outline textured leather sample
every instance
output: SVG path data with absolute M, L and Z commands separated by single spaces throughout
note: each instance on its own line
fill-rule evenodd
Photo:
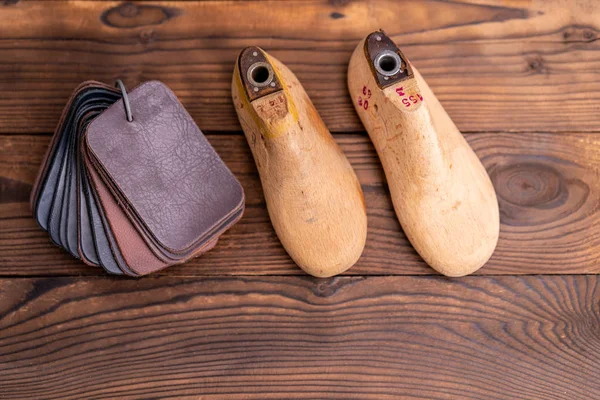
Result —
M 135 218 L 151 233 L 157 244 L 173 253 L 183 253 L 206 239 L 205 235 L 211 232 L 232 212 L 239 209 L 243 196 L 241 187 L 212 148 L 174 94 L 162 82 L 145 82 L 128 94 L 135 121 L 127 122 L 120 100 L 90 124 L 86 138 L 90 150 L 99 167 L 109 178 L 114 194 L 121 194 L 121 200 L 129 205 L 130 217 Z
M 142 84 L 128 94 L 134 118 L 130 123 L 126 118 L 121 92 L 100 82 L 88 81 L 78 87 L 69 100 L 42 164 L 31 195 L 31 205 L 34 216 L 42 228 L 48 231 L 53 242 L 89 265 L 102 267 L 110 273 L 141 276 L 187 260 L 213 248 L 219 236 L 241 218 L 244 208 L 244 195 L 241 186 L 213 149 L 174 94 L 163 83 L 154 81 Z

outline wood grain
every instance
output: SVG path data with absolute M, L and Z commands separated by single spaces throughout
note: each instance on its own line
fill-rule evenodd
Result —
M 259 1 L 36 1 L 0 0 L 0 277 L 0 372 L 0 399 L 160 398 L 197 399 L 357 399 L 600 400 L 600 277 L 600 261 L 600 127 L 600 3 L 596 1 L 534 0 L 423 0 L 418 2 L 325 0 Z M 29 192 L 51 133 L 73 88 L 87 78 L 112 83 L 118 76 L 130 87 L 144 80 L 159 79 L 171 86 L 203 130 L 216 132 L 208 138 L 243 184 L 248 202 L 244 218 L 220 240 L 216 248 L 201 258 L 140 280 L 107 277 L 102 270 L 87 267 L 52 245 L 27 211 Z M 433 274 L 407 242 L 394 213 L 380 163 L 355 113 L 346 88 L 346 70 L 353 49 L 361 38 L 379 27 L 385 29 L 417 67 L 458 126 L 484 164 L 497 190 L 501 217 L 500 242 L 491 260 L 475 276 L 451 280 L 435 276 L 387 276 Z M 355 169 L 364 191 L 368 214 L 367 247 L 357 265 L 345 277 L 321 280 L 305 276 L 259 276 L 304 274 L 287 255 L 270 225 L 258 176 L 230 100 L 231 76 L 236 55 L 247 45 L 259 45 L 289 66 L 302 82 L 331 132 L 346 133 L 335 137 Z
M 333 132 L 363 130 L 351 104 L 345 84 L 346 70 L 353 48 L 369 32 L 382 28 L 393 38 L 421 72 L 462 132 L 501 131 L 598 131 L 600 124 L 600 40 L 600 3 L 594 0 L 567 1 L 481 0 L 476 2 L 429 0 L 415 2 L 375 1 L 245 1 L 233 2 L 203 1 L 134 3 L 111 1 L 65 1 L 0 1 L 0 133 L 44 133 L 52 130 L 72 89 L 84 79 L 96 79 L 111 83 L 119 76 L 130 86 L 145 80 L 160 79 L 173 88 L 203 130 L 238 130 L 239 126 L 230 99 L 230 85 L 234 62 L 239 50 L 250 45 L 261 46 L 290 67 L 304 85 L 328 127 Z
M 544 133 L 511 134 L 507 133 L 479 133 L 466 135 L 468 142 L 481 159 L 493 182 L 498 196 L 501 218 L 500 238 L 495 253 L 478 274 L 527 274 L 600 273 L 600 233 L 597 228 L 600 218 L 600 142 L 595 135 L 575 133 L 548 134 Z M 36 275 L 105 274 L 100 270 L 85 266 L 52 245 L 46 233 L 38 227 L 29 212 L 27 202 L 30 188 L 49 140 L 46 136 L 12 136 L 0 136 L 0 275 Z M 200 258 L 164 271 L 167 275 L 301 274 L 278 241 L 269 220 L 255 166 L 243 135 L 208 135 L 209 140 L 242 184 L 246 192 L 247 208 L 243 219 L 221 238 L 215 249 Z M 359 275 L 433 274 L 413 250 L 402 232 L 393 210 L 381 165 L 367 135 L 337 135 L 337 141 L 355 169 L 364 192 L 368 216 L 367 244 L 361 259 L 348 273 Z
M 2 399 L 157 398 L 248 399 L 315 398 L 358 399 L 462 399 L 592 400 L 600 398 L 600 278 L 596 276 L 532 276 L 524 277 L 471 277 L 451 280 L 435 277 L 387 277 L 318 279 L 294 277 L 216 278 L 149 278 L 138 280 L 99 278 L 48 278 L 0 280 L 0 386 Z

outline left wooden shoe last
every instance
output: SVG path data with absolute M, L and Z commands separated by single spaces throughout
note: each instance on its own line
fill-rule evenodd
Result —
M 365 245 L 367 229 L 367 219 L 362 190 L 353 169 L 327 129 L 297 78 L 286 66 L 258 47 L 249 47 L 242 51 L 236 63 L 232 83 L 232 97 L 242 127 L 250 147 L 259 172 L 270 219 L 281 242 L 294 261 L 309 274 L 319 277 L 329 277 L 343 272 L 352 266 L 359 258 Z
M 494 188 L 485 169 L 418 71 L 408 61 L 393 42 L 382 32 L 374 32 L 358 44 L 352 56 L 348 71 L 348 87 L 355 107 L 377 151 L 385 172 L 395 210 L 404 231 L 416 250 L 431 267 L 447 276 L 463 276 L 474 272 L 486 263 L 494 251 L 499 235 L 499 210 Z

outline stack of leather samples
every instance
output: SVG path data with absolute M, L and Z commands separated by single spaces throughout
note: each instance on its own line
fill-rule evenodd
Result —
M 73 93 L 64 111 L 41 167 L 31 197 L 32 210 L 40 226 L 47 231 L 54 242 L 87 264 L 102 267 L 110 273 L 137 276 L 145 275 L 204 253 L 214 247 L 220 235 L 240 219 L 244 209 L 244 195 L 242 187 L 214 150 L 172 91 L 161 82 L 153 81 L 143 83 L 127 94 L 119 80 L 120 89 L 98 82 L 91 81 L 82 83 Z

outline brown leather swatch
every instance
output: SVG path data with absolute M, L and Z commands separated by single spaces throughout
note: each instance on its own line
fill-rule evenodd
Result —
M 88 169 L 90 179 L 99 197 L 103 210 L 108 220 L 118 246 L 125 261 L 130 269 L 138 274 L 143 275 L 159 270 L 168 266 L 169 264 L 161 260 L 151 251 L 130 221 L 124 212 L 119 206 L 108 189 L 93 168 Z
M 244 196 L 241 186 L 213 149 L 174 94 L 162 82 L 150 81 L 139 86 L 129 93 L 133 117 L 133 122 L 126 121 L 122 100 L 118 101 L 89 125 L 86 138 L 90 153 L 109 182 L 116 197 L 125 205 L 124 209 L 130 219 L 136 219 L 147 229 L 147 233 L 161 246 L 175 253 L 184 253 L 206 241 L 229 218 L 243 207 Z
M 220 235 L 240 219 L 244 209 L 243 190 L 172 92 L 160 82 L 150 82 L 140 85 L 129 94 L 135 120 L 127 123 L 120 91 L 99 82 L 87 81 L 74 91 L 64 111 L 41 167 L 31 195 L 32 210 L 40 226 L 48 231 L 53 242 L 90 265 L 101 265 L 108 273 L 135 276 L 146 275 L 171 265 L 182 263 L 211 249 L 216 245 Z

